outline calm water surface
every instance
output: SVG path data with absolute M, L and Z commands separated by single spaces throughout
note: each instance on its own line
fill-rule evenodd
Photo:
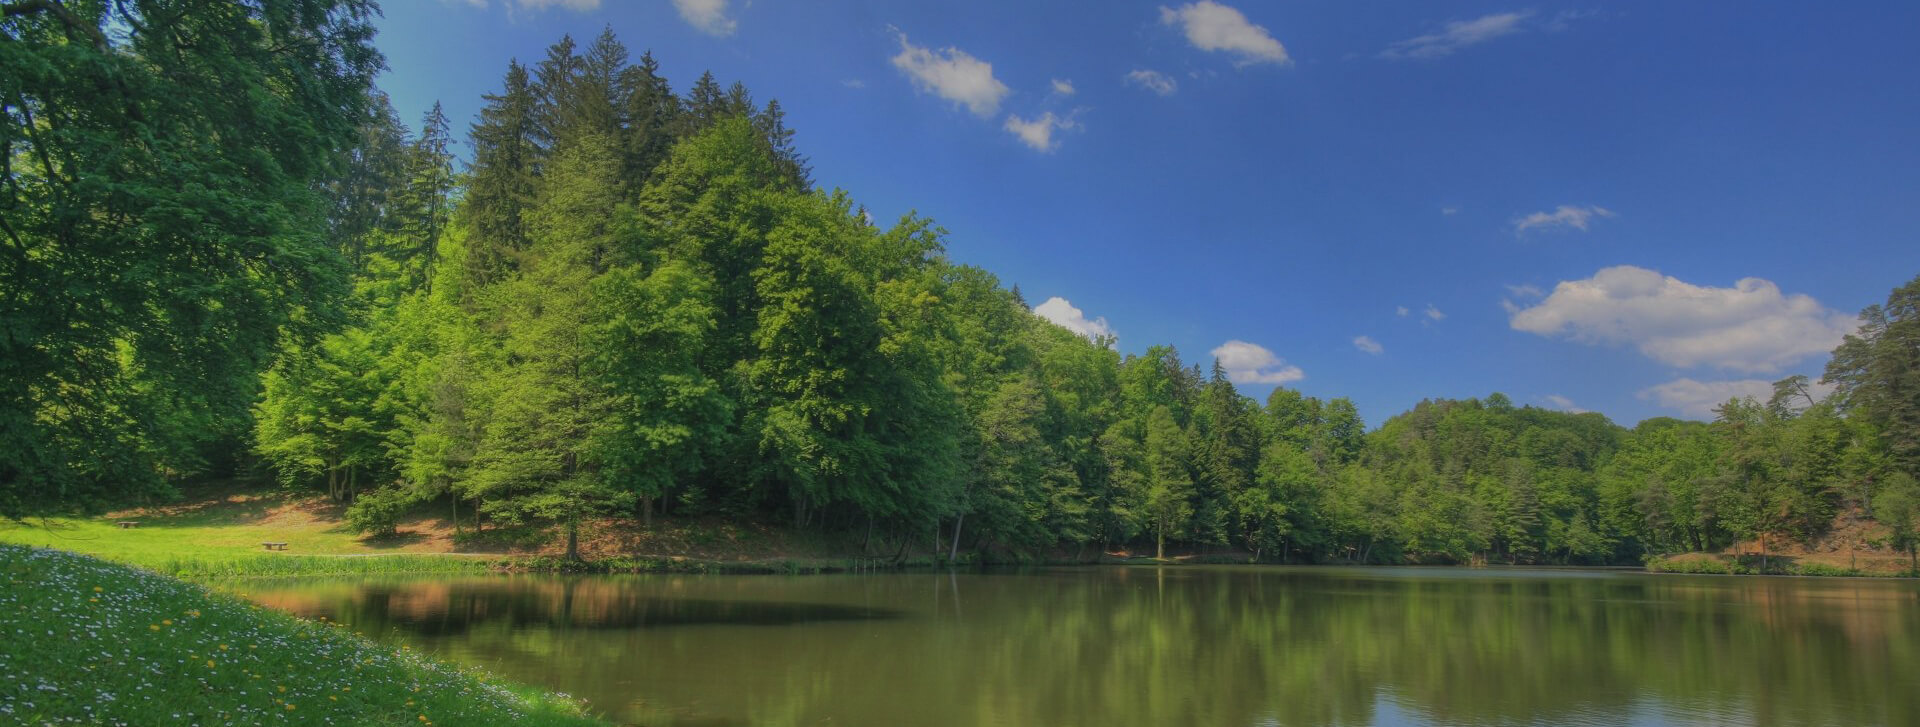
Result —
M 801 576 L 524 576 L 248 582 L 250 598 L 309 617 L 327 616 L 368 634 L 588 699 L 614 721 L 650 725 L 1144 725 L 1920 725 L 1920 585 L 1910 581 L 1669 576 L 1603 571 L 1380 568 L 1105 567 L 1011 572 Z

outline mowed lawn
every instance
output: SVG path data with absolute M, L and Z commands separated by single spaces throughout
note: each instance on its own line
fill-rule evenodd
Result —
M 443 520 L 421 519 L 403 525 L 400 536 L 369 539 L 351 531 L 341 519 L 340 507 L 312 494 L 245 490 L 227 487 L 185 492 L 181 504 L 134 509 L 91 518 L 35 518 L 20 522 L 0 520 L 0 543 L 56 548 L 153 568 L 165 573 L 191 575 L 231 575 L 383 570 L 463 570 L 481 568 L 483 559 L 451 555 L 453 542 Z M 286 551 L 268 552 L 262 542 L 286 542 Z M 337 556 L 419 556 L 370 559 Z M 139 522 L 137 527 L 122 529 L 117 522 Z

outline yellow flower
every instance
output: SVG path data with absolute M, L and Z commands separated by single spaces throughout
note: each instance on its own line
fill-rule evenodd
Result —
M 337 701 L 337 696 L 331 695 L 329 695 L 328 698 L 331 701 Z
M 99 599 L 97 598 L 89 598 L 89 602 L 92 603 L 98 603 Z
M 215 667 L 215 660 L 209 659 L 206 663 L 209 668 Z
M 228 650 L 228 646 L 225 644 L 221 644 L 217 647 L 221 650 L 224 651 Z
M 427 722 L 427 718 L 423 715 L 425 714 L 422 714 L 418 716 L 419 721 L 423 722 Z
M 295 705 L 292 703 L 287 703 L 284 708 L 288 711 L 292 711 L 295 709 Z
M 170 619 L 163 619 L 162 624 L 167 626 L 171 626 L 174 622 Z
M 155 631 L 160 631 L 160 626 L 158 625 L 150 624 L 150 630 Z
M 94 593 L 99 593 L 103 592 L 102 587 L 96 586 L 92 589 Z
M 278 685 L 277 690 L 281 693 L 285 693 L 288 689 L 283 685 Z

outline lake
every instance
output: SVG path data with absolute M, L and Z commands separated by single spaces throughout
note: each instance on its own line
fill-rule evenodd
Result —
M 1685 576 L 1570 569 L 1151 566 L 799 576 L 504 576 L 250 581 L 236 587 L 257 601 L 305 616 L 338 620 L 367 635 L 588 699 L 615 722 L 650 725 L 1144 725 L 1920 725 L 1920 582 L 1892 580 Z

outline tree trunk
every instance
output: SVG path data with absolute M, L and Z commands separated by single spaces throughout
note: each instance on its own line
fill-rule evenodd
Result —
M 641 498 L 643 519 L 643 527 L 650 531 L 653 524 L 654 498 L 650 496 Z
M 949 563 L 951 564 L 957 561 L 957 551 L 960 540 L 964 519 L 966 513 L 962 511 L 956 520 L 955 530 L 949 556 Z
M 450 493 L 450 498 L 452 517 L 452 522 L 456 536 L 461 535 L 461 526 L 458 517 L 458 504 L 459 496 L 455 493 Z
M 579 554 L 578 547 L 578 523 L 577 519 L 570 519 L 568 523 L 566 554 L 566 560 L 573 562 L 578 562 L 582 560 Z
M 1156 529 L 1156 560 L 1164 560 L 1164 528 Z

